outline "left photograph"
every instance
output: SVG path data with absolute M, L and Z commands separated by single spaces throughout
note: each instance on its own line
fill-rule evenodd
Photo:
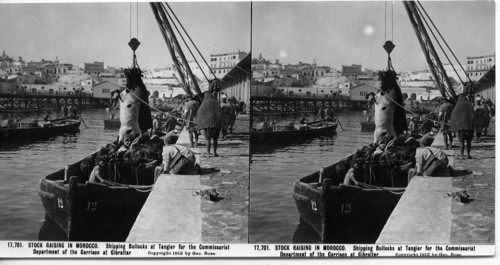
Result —
M 204 2 L 142 3 L 92 3 L 0 4 L 0 169 L 0 240 L 140 242 L 179 242 L 248 243 L 249 186 L 249 110 L 251 63 L 251 2 Z

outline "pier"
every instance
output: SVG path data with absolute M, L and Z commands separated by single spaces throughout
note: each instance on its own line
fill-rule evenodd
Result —
M 281 114 L 307 112 L 315 112 L 322 107 L 326 109 L 327 108 L 332 107 L 335 111 L 340 110 L 356 109 L 361 106 L 359 103 L 351 101 L 348 97 L 339 96 L 331 97 L 260 97 L 250 97 L 252 115 Z
M 411 181 L 396 207 L 389 218 L 376 243 L 385 244 L 488 244 L 494 243 L 494 186 L 495 174 L 494 169 L 495 153 L 494 123 L 493 119 L 489 131 L 489 137 L 484 137 L 484 142 L 472 144 L 472 159 L 459 160 L 453 157 L 460 152 L 455 146 L 453 150 L 443 150 L 447 153 L 451 164 L 455 171 L 454 176 L 426 177 L 414 177 Z M 470 200 L 466 202 L 461 202 L 448 195 L 465 189 L 470 196 Z M 433 146 L 439 148 L 445 148 L 441 132 L 434 141 Z M 455 138 L 454 146 L 458 144 Z
M 202 236 L 202 224 L 201 201 L 200 196 L 195 196 L 195 191 L 201 189 L 200 182 L 200 175 L 194 174 L 185 175 L 167 174 L 161 174 L 158 178 L 153 189 L 148 197 L 131 230 L 126 242 L 201 242 Z M 178 140 L 177 144 L 186 146 L 190 146 L 188 132 L 183 130 Z M 197 163 L 201 162 L 198 148 L 191 148 L 196 154 Z
M 161 174 L 156 181 L 155 185 L 136 220 L 127 238 L 126 242 L 199 242 L 242 243 L 248 242 L 248 203 L 249 199 L 248 128 L 249 117 L 245 115 L 239 115 L 236 121 L 234 134 L 229 134 L 227 140 L 219 140 L 218 152 L 220 157 L 205 158 L 199 155 L 205 152 L 204 137 L 200 135 L 200 148 L 191 148 L 197 155 L 197 161 L 203 170 L 201 176 L 195 173 L 188 175 Z M 222 200 L 216 202 L 210 201 L 195 193 L 196 191 L 215 187 Z M 178 140 L 177 144 L 186 146 L 190 145 L 188 134 L 184 129 Z
M 59 95 L 39 94 L 0 94 L 0 111 L 25 111 L 30 110 L 53 109 L 59 109 L 64 105 L 73 105 L 79 109 L 92 108 L 99 108 L 109 106 L 110 99 L 102 99 L 89 96 Z

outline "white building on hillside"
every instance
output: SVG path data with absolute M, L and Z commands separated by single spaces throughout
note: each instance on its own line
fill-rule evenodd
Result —
M 102 82 L 94 85 L 92 89 L 92 93 L 94 98 L 101 98 L 110 99 L 111 97 L 111 92 L 118 90 L 122 91 L 125 87 L 108 81 L 104 81 Z

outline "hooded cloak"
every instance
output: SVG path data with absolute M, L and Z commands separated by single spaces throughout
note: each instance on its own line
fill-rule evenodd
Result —
M 459 95 L 457 103 L 454 108 L 451 114 L 450 125 L 451 123 L 451 130 L 454 131 L 470 130 L 474 130 L 474 106 L 467 99 L 463 94 Z
M 197 117 L 197 129 L 217 128 L 221 128 L 221 110 L 220 105 L 217 99 L 209 92 L 205 92 L 203 101 L 198 109 L 196 117 Z

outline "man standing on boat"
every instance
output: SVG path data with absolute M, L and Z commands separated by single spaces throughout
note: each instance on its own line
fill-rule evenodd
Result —
M 196 124 L 196 116 L 198 109 L 200 105 L 196 100 L 194 100 L 192 96 L 188 96 L 186 102 L 184 106 L 184 111 L 182 117 L 185 123 L 188 132 L 191 145 L 191 147 L 197 148 L 198 144 L 198 136 L 199 138 L 198 130 Z
M 326 120 L 331 122 L 332 120 L 333 122 L 334 117 L 333 110 L 331 106 L 328 108 L 327 108 L 325 113 L 326 115 Z
M 324 106 L 321 106 L 318 112 L 318 117 L 322 118 L 320 119 L 323 120 L 324 120 L 325 116 L 325 111 L 323 107 Z
M 442 100 L 442 104 L 439 109 L 438 119 L 440 123 L 440 128 L 443 135 L 446 148 L 446 149 L 451 150 L 452 148 L 453 137 L 452 134 L 450 124 L 449 125 L 452 111 L 454 107 L 451 103 L 447 98 L 443 98 Z
M 153 134 L 156 134 L 161 133 L 162 124 L 161 123 L 160 115 L 158 114 L 156 114 L 153 120 Z

